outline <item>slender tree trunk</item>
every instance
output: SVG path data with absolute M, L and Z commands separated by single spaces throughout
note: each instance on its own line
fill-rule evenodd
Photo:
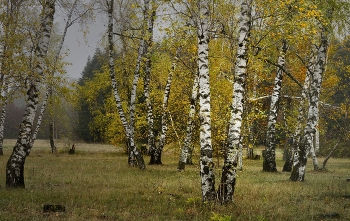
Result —
M 52 152 L 52 153 L 56 153 L 56 147 L 54 141 L 54 122 L 53 119 L 49 125 L 49 134 L 50 132 L 49 136 L 50 144 Z
M 162 126 L 161 131 L 159 143 L 154 155 L 154 162 L 151 161 L 150 164 L 162 164 L 161 155 L 162 157 L 162 151 L 165 145 L 166 139 L 166 135 L 168 127 L 168 122 L 167 124 L 168 118 L 168 113 L 167 115 L 168 109 L 168 102 L 170 94 L 171 89 L 171 85 L 174 71 L 175 71 L 176 66 L 175 62 L 174 62 L 169 73 L 167 81 L 165 88 L 163 99 L 162 109 L 161 128 Z M 151 158 L 152 160 L 152 155 Z
M 155 142 L 154 127 L 153 105 L 150 96 L 150 84 L 151 76 L 152 60 L 151 60 L 153 40 L 153 29 L 154 23 L 155 9 L 151 6 L 150 1 L 145 1 L 145 10 L 144 19 L 147 23 L 147 31 L 148 39 L 146 39 L 147 52 L 145 54 L 145 65 L 144 69 L 145 73 L 144 80 L 144 94 L 146 103 L 147 111 L 148 134 L 148 150 L 149 150 L 148 154 L 151 156 L 149 164 L 154 164 L 156 160 L 155 157 L 157 149 Z
M 49 125 L 49 135 L 50 145 L 52 152 L 52 153 L 56 153 L 57 151 L 54 141 L 54 134 L 55 122 L 54 118 L 53 113 L 50 113 L 51 117 L 50 121 L 51 121 Z M 48 96 L 52 97 L 52 86 L 50 90 L 50 95 Z M 52 107 L 52 101 L 51 99 L 51 104 L 50 104 Z
M 298 115 L 297 119 L 297 125 L 294 133 L 293 138 L 291 149 L 289 153 L 289 157 L 285 162 L 283 169 L 283 172 L 291 172 L 293 166 L 294 158 L 298 158 L 298 153 L 301 134 L 302 127 L 305 122 L 305 117 L 304 117 L 306 110 L 305 111 L 306 107 L 306 102 L 310 103 L 309 94 L 308 89 L 309 91 L 310 85 L 310 77 L 312 74 L 314 70 L 315 61 L 316 59 L 314 54 L 318 51 L 314 50 L 313 49 L 307 68 L 306 75 L 302 89 L 300 102 L 299 103 Z
M 232 202 L 235 188 L 238 156 L 239 152 L 241 135 L 242 117 L 244 110 L 245 85 L 246 81 L 248 57 L 248 48 L 251 26 L 251 8 L 252 0 L 244 0 L 241 5 L 241 12 L 239 17 L 238 42 L 235 69 L 235 75 L 233 87 L 233 95 L 231 109 L 231 116 L 229 124 L 227 143 L 228 144 L 223 168 L 222 169 L 222 176 L 220 186 L 218 192 L 219 202 L 226 203 Z
M 210 13 L 208 0 L 202 0 L 198 2 L 199 12 L 197 19 L 198 58 L 199 84 L 199 99 L 200 139 L 200 169 L 201 181 L 202 197 L 203 201 L 212 201 L 216 199 L 215 186 L 215 181 L 213 157 L 213 151 L 211 133 L 211 117 L 210 92 L 209 69 L 209 61 L 208 57 L 209 49 L 209 15 Z
M 198 73 L 196 73 L 193 84 L 191 100 L 190 101 L 189 115 L 188 118 L 186 132 L 186 136 L 182 147 L 179 161 L 177 170 L 178 169 L 180 171 L 185 170 L 185 165 L 188 164 L 192 164 L 192 146 L 191 148 L 193 130 L 194 128 L 194 120 L 196 109 L 195 111 L 196 104 L 198 97 Z
M 6 115 L 6 111 L 8 102 L 8 93 L 7 95 L 8 89 L 8 85 L 5 81 L 5 84 L 2 86 L 4 87 L 3 92 L 3 96 L 2 96 L 4 100 L 3 99 L 3 104 L 1 112 L 0 123 L 0 156 L 3 155 L 3 149 L 4 131 L 4 127 Z
M 38 102 L 38 85 L 40 82 L 40 76 L 42 79 L 44 69 L 45 59 L 48 49 L 55 10 L 55 0 L 46 0 L 43 10 L 41 28 L 37 47 L 35 53 L 36 60 L 35 65 L 33 65 L 36 78 L 32 77 L 30 83 L 30 87 L 27 93 L 27 101 L 17 141 L 13 149 L 13 151 L 7 163 L 6 170 L 6 187 L 12 188 L 25 187 L 24 180 L 24 166 L 26 157 L 28 156 L 31 150 L 30 141 L 33 127 L 33 123 Z
M 31 141 L 29 144 L 31 149 L 36 139 L 38 133 L 41 126 L 43 116 L 47 107 L 47 104 L 49 99 L 52 95 L 52 85 L 51 81 L 46 83 L 47 88 L 45 94 L 45 95 L 37 121 L 35 130 L 32 136 Z M 67 18 L 66 24 L 62 35 L 60 43 L 55 55 L 54 62 L 53 60 L 54 67 L 49 78 L 51 80 L 54 76 L 55 68 L 56 70 L 55 66 L 59 58 L 61 50 L 62 50 L 67 32 L 68 28 L 73 24 L 71 20 L 72 20 L 73 11 L 75 10 L 78 0 L 75 0 L 69 14 Z M 54 146 L 54 140 L 50 140 L 51 148 Z M 49 128 L 50 130 L 51 132 L 51 128 Z
M 324 26 L 321 33 L 321 43 L 318 49 L 317 58 L 313 73 L 311 76 L 310 101 L 307 123 L 304 130 L 304 135 L 301 141 L 297 155 L 295 157 L 291 174 L 290 179 L 293 181 L 304 181 L 307 158 L 311 148 L 315 131 L 316 126 L 318 122 L 319 114 L 318 104 L 320 93 L 320 89 L 322 81 L 322 76 L 325 69 L 326 62 L 327 58 L 328 42 L 328 36 L 326 36 L 326 31 Z
M 327 169 L 326 166 L 327 161 L 329 160 L 334 151 L 338 146 L 339 145 L 339 141 L 338 141 L 329 153 L 324 160 L 322 170 L 326 170 Z
M 134 137 L 130 135 L 132 134 L 123 109 L 120 97 L 118 92 L 117 83 L 115 76 L 115 70 L 113 54 L 114 54 L 113 30 L 113 14 L 114 0 L 110 0 L 107 2 L 108 6 L 108 33 L 109 55 L 109 68 L 111 80 L 111 83 L 118 112 L 126 134 L 127 140 L 127 144 L 129 152 L 130 152 L 129 157 L 129 164 L 132 164 L 134 156 L 140 169 L 145 169 L 145 165 L 144 160 L 141 153 L 137 149 L 134 141 Z
M 43 115 L 46 109 L 48 100 L 49 98 L 50 91 L 48 89 L 45 94 L 45 95 L 40 111 L 39 116 L 38 118 L 36 127 L 34 133 L 32 135 L 29 143 L 30 149 L 33 147 L 35 141 L 41 125 L 42 121 Z
M 266 141 L 265 154 L 263 162 L 263 171 L 268 172 L 277 172 L 275 155 L 276 143 L 276 128 L 277 118 L 281 93 L 283 76 L 283 72 L 282 68 L 278 68 L 277 73 L 275 78 L 273 91 L 271 97 L 270 110 L 268 118 Z M 284 68 L 285 64 L 285 58 L 287 50 L 287 41 L 283 40 L 282 46 L 278 60 L 278 66 Z

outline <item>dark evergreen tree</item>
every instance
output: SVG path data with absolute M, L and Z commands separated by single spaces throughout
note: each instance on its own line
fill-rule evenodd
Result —
M 92 120 L 93 117 L 89 109 L 89 105 L 85 102 L 85 99 L 80 99 L 79 103 L 80 109 L 78 113 L 78 128 L 77 126 L 78 131 L 77 133 L 79 137 L 83 140 L 87 142 L 96 141 L 100 141 L 99 136 L 96 136 L 96 133 L 92 133 L 89 128 L 89 124 Z M 81 72 L 81 77 L 78 82 L 79 86 L 84 86 L 85 82 L 92 79 L 97 71 L 101 70 L 104 60 L 105 57 L 101 50 L 97 48 L 92 58 L 89 56 L 86 64 L 82 73 Z M 95 134 L 94 136 L 92 135 Z

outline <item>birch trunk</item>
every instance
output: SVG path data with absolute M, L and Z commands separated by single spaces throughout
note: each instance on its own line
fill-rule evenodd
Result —
M 285 58 L 287 50 L 287 42 L 283 41 L 280 53 L 278 60 L 278 66 L 277 73 L 275 78 L 273 91 L 271 97 L 270 109 L 268 119 L 267 131 L 266 140 L 265 155 L 263 161 L 263 171 L 268 172 L 277 172 L 276 163 L 275 153 L 276 145 L 276 129 L 277 117 L 279 109 L 279 104 L 281 96 L 282 83 L 283 77 L 283 71 L 285 64 Z
M 134 159 L 135 156 L 137 164 L 140 169 L 145 169 L 145 164 L 143 158 L 141 154 L 137 149 L 134 141 L 134 137 L 130 135 L 132 134 L 130 128 L 126 118 L 118 91 L 117 84 L 115 76 L 115 70 L 113 54 L 114 54 L 113 30 L 113 16 L 114 0 L 110 0 L 106 3 L 108 3 L 108 34 L 109 56 L 109 68 L 111 83 L 116 104 L 118 112 L 126 134 L 127 140 L 127 144 L 129 153 L 129 164 L 133 165 Z
M 145 57 L 145 65 L 144 69 L 145 73 L 144 80 L 144 94 L 146 103 L 147 111 L 148 136 L 148 145 L 149 155 L 151 156 L 149 164 L 155 164 L 155 156 L 157 149 L 155 144 L 154 125 L 153 108 L 150 96 L 150 87 L 151 71 L 152 65 L 151 54 L 151 48 L 153 44 L 153 31 L 155 11 L 151 6 L 150 1 L 146 0 L 144 3 L 144 21 L 148 24 L 144 24 L 146 30 L 147 25 L 147 35 L 145 38 L 145 43 L 146 48 Z
M 4 131 L 4 127 L 6 114 L 6 110 L 8 101 L 8 93 L 7 95 L 8 88 L 8 84 L 6 83 L 2 86 L 4 87 L 3 92 L 3 104 L 1 112 L 0 123 L 0 155 L 3 155 L 3 149 Z
M 45 2 L 43 10 L 41 22 L 41 26 L 38 44 L 35 51 L 35 55 L 36 59 L 34 67 L 35 67 L 34 71 L 35 75 L 30 81 L 30 87 L 27 93 L 27 102 L 24 113 L 17 140 L 12 153 L 7 163 L 6 170 L 6 187 L 12 188 L 25 187 L 24 178 L 24 166 L 26 157 L 28 156 L 31 150 L 30 141 L 31 143 L 31 135 L 33 127 L 33 123 L 38 102 L 38 85 L 43 75 L 46 54 L 47 54 L 49 42 L 51 35 L 51 30 L 52 28 L 55 10 L 55 0 L 49 0 Z
M 326 34 L 325 28 L 323 26 L 321 34 L 321 43 L 318 49 L 317 58 L 314 69 L 313 73 L 311 76 L 310 98 L 310 102 L 309 106 L 308 113 L 307 123 L 304 130 L 304 135 L 301 141 L 296 159 L 294 159 L 293 166 L 290 178 L 293 181 L 304 181 L 307 158 L 310 151 L 315 133 L 316 126 L 318 122 L 319 114 L 318 104 L 320 93 L 320 89 L 322 81 L 323 71 L 324 73 L 327 58 L 328 42 L 328 38 Z
M 185 165 L 188 164 L 192 164 L 192 149 L 191 145 L 192 141 L 192 137 L 194 126 L 194 119 L 196 110 L 195 109 L 198 96 L 198 79 L 198 73 L 196 73 L 193 84 L 191 100 L 190 101 L 189 115 L 188 118 L 186 132 L 186 136 L 182 147 L 179 161 L 177 170 L 181 171 L 185 170 Z
M 312 141 L 312 143 L 310 149 L 310 156 L 312 160 L 315 172 L 316 171 L 320 169 L 318 164 L 318 160 L 317 159 L 315 149 L 314 142 L 315 136 Z
M 248 46 L 251 27 L 251 8 L 252 0 L 244 0 L 241 5 L 241 10 L 239 18 L 238 41 L 235 68 L 235 74 L 233 88 L 233 95 L 231 109 L 231 114 L 229 126 L 227 142 L 228 146 L 225 155 L 224 165 L 222 169 L 222 176 L 220 186 L 218 192 L 219 201 L 223 203 L 232 202 L 235 188 L 238 155 L 240 146 L 241 132 L 244 99 L 245 93 L 245 87 L 247 71 L 248 55 Z
M 150 164 L 162 164 L 161 158 L 162 152 L 163 149 L 166 141 L 166 135 L 168 127 L 167 121 L 168 113 L 167 115 L 168 109 L 168 102 L 170 94 L 171 85 L 174 71 L 176 66 L 175 62 L 174 62 L 169 73 L 167 81 L 163 98 L 162 110 L 161 127 L 161 131 L 159 143 L 154 155 L 154 156 L 151 155 L 151 160 Z M 152 162 L 152 157 L 155 157 L 153 159 L 154 161 Z
M 29 143 L 30 147 L 31 149 L 35 141 L 41 125 L 43 116 L 45 111 L 46 110 L 49 97 L 52 95 L 52 86 L 50 86 L 51 82 L 47 82 L 47 89 L 45 93 L 45 95 L 41 108 L 36 125 L 36 127 L 31 139 L 31 142 Z M 62 49 L 64 44 L 65 39 L 68 29 L 72 24 L 72 19 L 73 11 L 75 10 L 78 0 L 75 0 L 69 14 L 68 15 L 64 30 L 60 41 L 59 46 L 56 52 L 55 57 L 53 61 L 54 65 L 54 67 L 51 73 L 51 78 L 54 78 L 55 66 L 58 60 Z M 51 141 L 50 139 L 50 143 L 54 141 L 53 140 Z M 54 143 L 50 145 L 52 146 L 53 145 L 54 147 Z M 50 130 L 51 132 L 51 128 L 49 128 Z M 50 125 L 53 124 L 52 122 Z
M 210 97 L 209 62 L 208 56 L 209 50 L 209 0 L 200 0 L 198 4 L 199 10 L 197 21 L 198 56 L 197 61 L 198 62 L 199 80 L 199 99 L 200 139 L 200 173 L 201 179 L 202 201 L 212 201 L 216 199 L 215 186 L 215 181 L 213 157 L 213 152 L 211 134 L 211 121 L 210 112 L 211 114 Z
M 305 119 L 304 115 L 306 111 L 305 108 L 306 104 L 304 103 L 308 102 L 309 104 L 309 93 L 308 91 L 310 87 L 310 77 L 314 71 L 314 67 L 316 58 L 313 54 L 317 52 L 315 51 L 311 54 L 307 69 L 306 75 L 302 89 L 300 102 L 299 105 L 298 115 L 297 119 L 298 119 L 296 128 L 293 136 L 293 140 L 292 145 L 289 156 L 290 156 L 285 162 L 283 169 L 284 172 L 291 172 L 293 166 L 294 158 L 298 159 L 298 153 L 301 134 L 302 126 L 304 123 Z
M 320 146 L 318 145 L 320 145 L 319 136 L 320 136 L 318 126 L 317 124 L 316 128 L 314 142 L 315 153 L 318 153 L 319 151 Z

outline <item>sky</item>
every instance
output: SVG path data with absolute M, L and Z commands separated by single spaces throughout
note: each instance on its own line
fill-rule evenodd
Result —
M 69 49 L 69 55 L 64 60 L 73 64 L 66 67 L 67 75 L 72 78 L 79 79 L 84 68 L 86 64 L 88 56 L 92 57 L 96 49 L 96 48 L 100 47 L 101 40 L 106 33 L 107 29 L 107 18 L 100 14 L 96 18 L 96 20 L 88 25 L 89 31 L 85 39 L 84 39 L 80 24 L 75 24 L 68 28 L 67 34 L 65 39 L 64 46 L 65 49 Z M 158 28 L 163 27 L 169 26 L 169 22 L 164 21 L 159 19 L 155 21 L 154 34 L 154 40 L 160 39 L 164 34 Z M 63 30 L 65 23 L 62 16 L 58 16 L 58 19 L 62 19 L 62 21 L 58 20 L 60 28 Z M 158 10 L 164 13 L 169 13 L 165 9 L 161 8 Z M 162 17 L 159 14 L 158 17 Z
M 105 32 L 106 28 L 102 21 L 96 22 L 89 24 L 89 33 L 87 34 L 85 40 L 79 24 L 75 24 L 68 29 L 64 44 L 64 48 L 69 50 L 68 58 L 67 56 L 64 60 L 73 64 L 66 67 L 67 75 L 72 78 L 79 79 L 84 68 L 86 64 L 88 56 L 93 56 L 95 49 L 99 47 L 102 37 Z M 63 21 L 60 25 L 64 25 Z

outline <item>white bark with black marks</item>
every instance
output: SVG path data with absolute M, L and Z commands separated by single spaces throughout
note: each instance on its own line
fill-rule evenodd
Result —
M 317 53 L 316 49 L 314 47 L 308 63 L 308 64 L 305 78 L 301 93 L 301 94 L 298 111 L 297 124 L 293 137 L 293 140 L 290 152 L 290 158 L 286 160 L 283 169 L 284 172 L 291 172 L 292 170 L 293 165 L 295 161 L 296 160 L 293 159 L 298 158 L 298 153 L 301 134 L 301 132 L 302 128 L 305 123 L 305 117 L 304 117 L 306 110 L 306 103 L 310 104 L 309 103 L 309 91 L 308 91 L 310 87 L 310 77 L 314 71 L 315 61 L 316 60 L 315 53 Z
M 241 5 L 238 27 L 238 45 L 236 54 L 235 73 L 233 88 L 233 93 L 228 134 L 227 141 L 227 150 L 225 154 L 225 158 L 224 165 L 222 169 L 222 176 L 220 186 L 218 192 L 219 201 L 223 203 L 228 203 L 233 201 L 233 196 L 235 188 L 238 159 L 241 136 L 242 116 L 244 111 L 243 104 L 244 106 L 245 88 L 248 59 L 248 46 L 251 28 L 251 8 L 252 0 L 244 0 Z
M 54 67 L 52 71 L 51 72 L 49 79 L 53 79 L 56 67 L 55 66 L 58 60 L 62 50 L 67 32 L 69 27 L 72 25 L 72 16 L 77 4 L 78 0 L 75 0 L 71 9 L 68 15 L 64 30 L 61 39 L 59 43 L 59 46 L 57 50 L 53 61 Z M 52 95 L 52 89 L 51 82 L 46 82 L 47 87 L 44 98 L 41 108 L 36 125 L 36 127 L 31 139 L 30 146 L 31 149 L 35 141 L 41 125 L 43 116 L 45 111 L 46 110 L 49 97 Z
M 6 186 L 12 188 L 25 187 L 24 180 L 24 166 L 26 157 L 28 156 L 31 150 L 31 146 L 30 145 L 33 127 L 33 123 L 38 103 L 38 90 L 39 84 L 43 76 L 44 67 L 46 54 L 47 54 L 55 12 L 55 0 L 47 0 L 44 5 L 41 22 L 41 26 L 38 44 L 35 51 L 35 56 L 34 75 L 30 80 L 30 87 L 27 93 L 27 101 L 18 137 L 12 153 L 7 163 L 6 172 Z
M 161 129 L 160 137 L 158 146 L 153 157 L 154 157 L 154 162 L 151 160 L 150 164 L 162 164 L 162 162 L 161 158 L 163 149 L 165 145 L 168 126 L 168 102 L 170 94 L 172 81 L 173 76 L 176 66 L 176 65 L 175 61 L 172 65 L 171 69 L 169 72 L 167 82 L 165 88 L 162 105 Z
M 214 167 L 213 158 L 213 151 L 211 133 L 211 119 L 210 112 L 211 114 L 210 97 L 209 62 L 208 56 L 209 50 L 209 19 L 210 13 L 208 0 L 201 0 L 198 2 L 199 14 L 197 18 L 197 28 L 198 50 L 198 59 L 197 57 L 199 76 L 199 104 L 200 134 L 200 172 L 201 178 L 202 200 L 205 201 L 211 201 L 216 200 Z
M 144 0 L 144 29 L 147 30 L 146 34 L 144 38 L 146 50 L 145 51 L 145 59 L 144 70 L 145 74 L 144 79 L 144 95 L 146 104 L 147 112 L 148 136 L 148 146 L 149 154 L 151 157 L 149 164 L 155 164 L 155 156 L 157 147 L 155 143 L 154 126 L 154 122 L 153 109 L 152 102 L 150 96 L 150 83 L 151 77 L 152 61 L 151 57 L 152 53 L 153 37 L 153 29 L 154 23 L 155 9 L 151 7 L 151 2 L 148 0 Z
M 268 117 L 268 121 L 267 130 L 266 140 L 265 155 L 263 161 L 263 171 L 268 172 L 277 172 L 276 163 L 275 151 L 276 147 L 276 129 L 277 117 L 279 109 L 279 105 L 281 97 L 282 84 L 283 76 L 283 71 L 285 64 L 285 58 L 288 46 L 287 47 L 287 42 L 283 39 L 282 45 L 278 59 L 278 64 L 277 73 L 274 82 L 274 86 L 273 91 L 271 96 L 270 109 Z M 284 67 L 282 68 L 279 67 Z
M 130 128 L 125 115 L 124 111 L 122 107 L 121 99 L 118 92 L 117 82 L 115 76 L 114 54 L 113 28 L 113 14 L 114 0 L 110 0 L 106 3 L 108 3 L 108 39 L 109 61 L 109 68 L 111 83 L 116 104 L 118 112 L 126 134 L 127 140 L 128 149 L 130 153 L 129 158 L 129 164 L 133 164 L 133 158 L 136 157 L 137 164 L 140 169 L 145 169 L 145 164 L 143 158 L 141 154 L 137 149 L 134 141 L 134 137 L 130 135 L 132 134 Z
M 1 114 L 0 121 L 0 155 L 3 155 L 3 149 L 4 131 L 4 127 L 6 115 L 6 111 L 8 102 L 8 85 L 5 80 L 5 84 L 3 85 L 2 96 L 3 99 L 2 104 Z
M 188 164 L 192 164 L 192 157 L 193 147 L 191 147 L 193 130 L 194 130 L 194 121 L 196 110 L 197 109 L 195 109 L 198 97 L 198 89 L 199 85 L 198 73 L 196 73 L 195 76 L 193 84 L 191 97 L 190 102 L 189 114 L 188 117 L 186 130 L 186 134 L 183 145 L 181 149 L 180 157 L 177 170 L 178 169 L 180 171 L 185 170 L 185 165 Z
M 314 136 L 319 117 L 319 110 L 318 105 L 319 101 L 321 84 L 324 71 L 327 59 L 328 43 L 328 37 L 326 33 L 325 27 L 322 27 L 321 34 L 321 38 L 320 45 L 318 49 L 317 57 L 313 72 L 310 78 L 311 82 L 310 89 L 310 102 L 308 112 L 307 123 L 304 130 L 304 134 L 299 146 L 299 149 L 294 160 L 293 166 L 290 178 L 293 181 L 304 181 L 305 177 L 305 172 L 307 160 L 308 155 L 312 146 Z

